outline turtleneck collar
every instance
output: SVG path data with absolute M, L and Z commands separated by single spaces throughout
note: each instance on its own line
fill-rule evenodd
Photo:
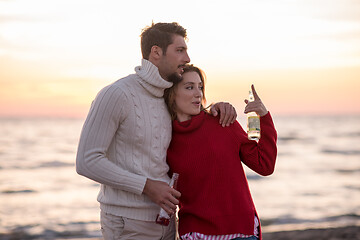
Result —
M 192 116 L 192 118 L 191 119 L 186 121 L 180 122 L 178 120 L 174 120 L 172 126 L 173 124 L 173 131 L 179 133 L 186 133 L 191 132 L 199 128 L 202 124 L 204 120 L 207 113 L 203 111 L 201 111 L 198 115 Z
M 159 73 L 158 68 L 149 61 L 145 59 L 142 59 L 142 65 L 135 68 L 135 73 L 139 76 L 141 80 L 139 82 L 145 89 L 153 95 L 157 97 L 163 97 L 164 91 L 165 89 L 169 88 L 174 84 L 172 83 L 167 81 L 161 77 Z

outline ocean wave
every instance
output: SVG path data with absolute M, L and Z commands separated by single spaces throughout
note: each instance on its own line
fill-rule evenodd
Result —
M 278 136 L 278 140 L 277 138 L 279 144 L 285 144 L 289 143 L 298 142 L 302 144 L 310 144 L 314 142 L 315 140 L 314 138 L 308 137 L 290 136 Z
M 327 148 L 323 148 L 322 150 L 321 148 L 321 152 L 326 154 L 330 154 L 345 155 L 360 155 L 360 150 L 336 150 Z
M 29 232 L 28 232 L 22 227 L 18 227 L 7 233 L 0 233 L 0 240 L 7 240 L 12 239 L 10 240 L 31 239 L 73 239 L 77 238 L 82 239 L 100 239 L 101 236 L 97 235 L 93 235 L 84 230 L 66 231 L 57 231 L 49 229 L 46 229 L 42 232 L 37 234 L 33 234 Z
M 71 223 L 60 225 L 55 226 L 51 228 L 44 227 L 37 224 L 17 226 L 4 232 L 0 232 L 0 240 L 6 240 L 13 239 L 11 240 L 30 239 L 91 239 L 101 239 L 101 234 L 100 230 L 95 230 L 91 231 L 86 229 L 88 225 L 94 225 L 92 224 L 100 225 L 100 222 L 71 222 Z
M 300 139 L 298 137 L 290 136 L 279 136 L 278 139 L 278 141 L 284 142 L 298 140 Z
M 356 186 L 347 185 L 344 187 L 351 190 L 360 191 L 360 186 Z
M 345 134 L 346 136 L 346 138 L 356 138 L 360 137 L 360 132 L 354 131 L 356 132 L 349 132 L 343 133 L 345 132 L 338 133 L 334 133 L 330 135 L 331 137 L 336 138 L 340 138 L 344 137 Z
M 35 193 L 36 191 L 29 189 L 24 189 L 22 190 L 4 190 L 0 192 L 3 194 L 12 194 L 27 193 Z
M 59 161 L 49 161 L 51 162 L 46 162 L 42 163 L 36 167 L 34 168 L 50 168 L 63 167 L 74 166 L 75 163 L 71 163 Z
M 32 165 L 26 165 L 21 161 L 20 161 L 16 163 L 11 163 L 11 165 L 4 166 L 0 166 L 0 169 L 4 169 L 9 170 L 13 169 L 22 170 L 34 169 L 47 168 L 56 168 L 69 167 L 73 167 L 75 166 L 75 162 L 76 161 L 72 162 L 54 161 L 44 162 Z
M 246 177 L 248 180 L 253 181 L 262 180 L 264 177 L 261 176 L 256 174 L 247 174 Z
M 334 170 L 338 173 L 345 174 L 360 173 L 360 169 L 356 169 L 357 168 L 353 169 L 336 169 Z
M 261 219 L 261 222 L 262 226 L 278 225 L 293 224 L 309 224 L 313 223 L 330 222 L 335 222 L 354 221 L 352 222 L 360 221 L 360 215 L 352 213 L 348 213 L 350 214 L 345 214 L 332 216 L 328 216 L 323 218 L 313 219 L 308 219 L 296 218 L 290 215 L 281 216 L 276 218 L 273 218 Z

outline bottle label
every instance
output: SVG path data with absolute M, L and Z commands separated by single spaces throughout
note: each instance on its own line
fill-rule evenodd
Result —
M 260 131 L 260 118 L 257 116 L 249 116 L 248 119 L 248 131 Z

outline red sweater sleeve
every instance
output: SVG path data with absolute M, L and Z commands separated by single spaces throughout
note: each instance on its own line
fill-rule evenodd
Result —
M 262 176 L 266 176 L 270 175 L 274 172 L 276 159 L 277 155 L 277 147 L 276 143 L 277 139 L 277 133 L 274 126 L 270 112 L 264 116 L 260 118 L 261 137 L 258 142 L 251 140 L 246 139 L 246 141 L 241 143 L 240 148 L 240 157 L 243 163 L 251 169 Z

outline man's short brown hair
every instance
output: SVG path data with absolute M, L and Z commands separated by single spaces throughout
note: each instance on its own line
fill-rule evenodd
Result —
M 168 46 L 173 43 L 173 34 L 179 35 L 186 39 L 187 37 L 186 29 L 185 29 L 177 23 L 173 22 L 174 23 L 155 23 L 157 24 L 152 23 L 152 25 L 148 27 L 144 28 L 141 34 L 141 47 L 142 55 L 144 59 L 149 60 L 149 56 L 151 51 L 152 46 L 156 45 L 162 49 L 164 55 L 166 55 L 166 51 Z

